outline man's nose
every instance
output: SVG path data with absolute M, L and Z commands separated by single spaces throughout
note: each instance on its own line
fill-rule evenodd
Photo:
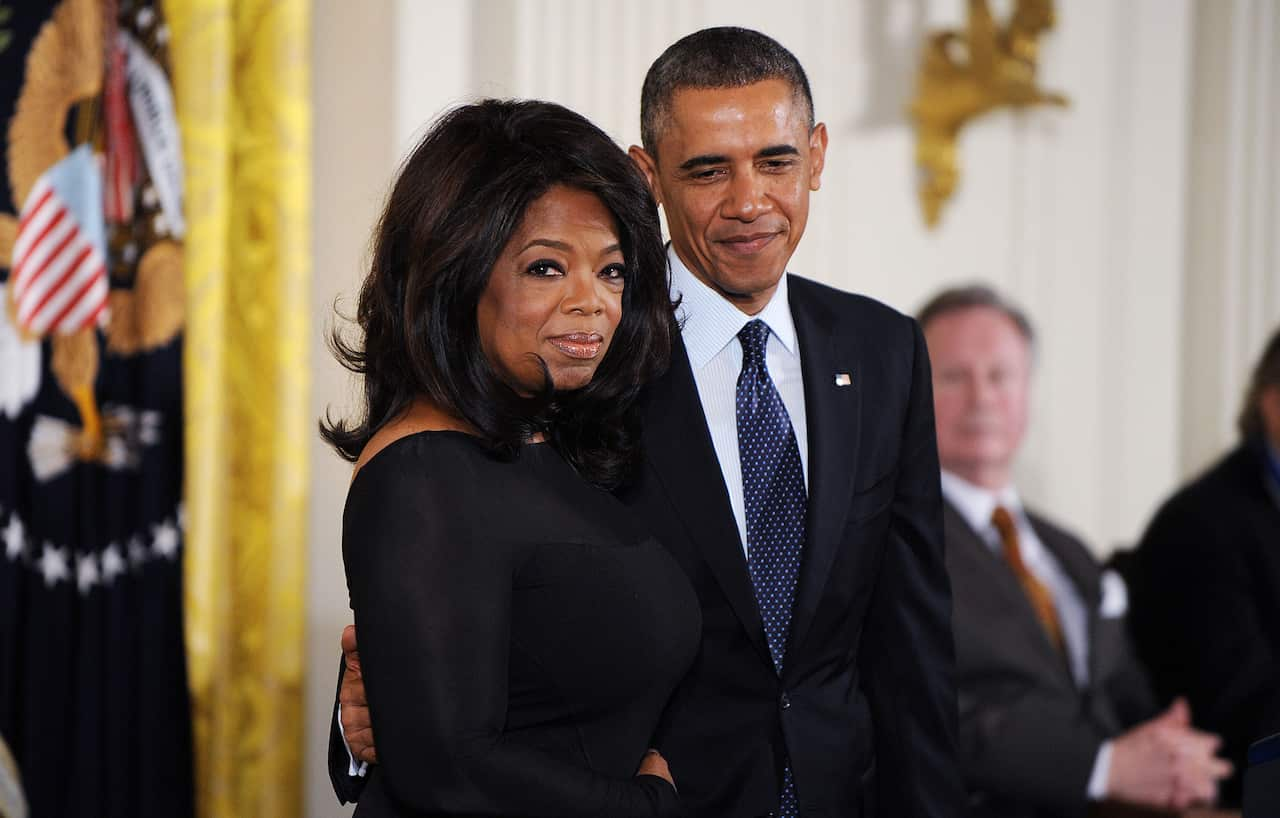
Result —
M 971 401 L 977 405 L 986 405 L 991 403 L 996 397 L 998 390 L 996 384 L 984 377 L 975 377 L 971 383 Z
M 756 172 L 734 173 L 722 212 L 723 217 L 744 221 L 752 221 L 772 209 L 771 201 L 767 195 L 763 181 Z

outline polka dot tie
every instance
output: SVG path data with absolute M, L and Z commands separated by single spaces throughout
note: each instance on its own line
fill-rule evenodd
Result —
M 771 329 L 757 318 L 747 323 L 738 335 L 743 349 L 743 366 L 736 387 L 736 419 L 745 503 L 748 567 L 775 670 L 781 674 L 788 638 L 804 540 L 807 500 L 804 477 L 795 434 L 783 402 L 768 373 L 765 352 Z M 789 763 L 784 769 L 778 818 L 798 817 L 797 796 Z

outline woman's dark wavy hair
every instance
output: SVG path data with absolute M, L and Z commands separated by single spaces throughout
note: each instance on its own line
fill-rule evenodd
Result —
M 329 343 L 340 363 L 363 377 L 363 411 L 355 421 L 323 419 L 320 433 L 346 459 L 354 461 L 376 431 L 404 411 L 421 395 L 472 425 L 493 455 L 511 459 L 530 436 L 541 432 L 588 481 L 608 489 L 624 481 L 634 464 L 639 444 L 638 393 L 643 384 L 666 369 L 675 332 L 657 209 L 643 175 L 610 137 L 579 114 L 550 102 L 486 100 L 454 109 L 437 120 L 402 166 L 374 235 L 371 266 L 359 296 L 356 321 L 363 335 L 362 343 L 349 344 L 335 328 Z M 538 396 L 522 397 L 501 380 L 481 349 L 476 308 L 497 259 L 532 203 L 556 184 L 595 193 L 616 219 L 625 266 L 621 321 L 593 380 L 579 390 L 556 392 L 544 361 L 544 388 Z

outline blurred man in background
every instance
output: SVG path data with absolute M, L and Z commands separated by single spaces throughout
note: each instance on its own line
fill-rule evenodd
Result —
M 953 590 L 962 761 L 974 816 L 1005 818 L 1084 815 L 1091 802 L 1117 801 L 1156 807 L 1178 807 L 1213 801 L 1217 782 L 1230 768 L 1214 756 L 1219 739 L 1191 728 L 1188 706 L 1180 699 L 1159 714 L 1149 683 L 1131 648 L 1125 628 L 1126 592 L 1120 577 L 1103 570 L 1080 540 L 1025 508 L 1013 483 L 1012 466 L 1027 426 L 1034 332 L 1024 315 L 987 287 L 967 287 L 943 291 L 918 315 L 930 350 L 943 495 L 946 554 Z
M 1254 370 L 1239 422 L 1240 440 L 1219 462 L 1168 500 L 1151 523 L 1133 559 L 1132 577 L 1135 606 L 1132 625 L 1140 654 L 1152 672 L 1157 694 L 1166 699 L 1178 692 L 1187 693 L 1198 725 L 1222 735 L 1227 755 L 1240 772 L 1223 785 L 1223 804 L 1239 805 L 1246 752 L 1251 742 L 1280 730 L 1280 328 L 1272 336 Z

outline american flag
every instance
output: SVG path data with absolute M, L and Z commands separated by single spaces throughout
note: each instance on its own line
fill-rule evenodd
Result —
M 31 334 L 44 335 L 53 332 L 70 334 L 105 320 L 109 287 L 105 259 L 102 183 L 98 166 L 87 145 L 82 145 L 40 177 L 27 197 L 20 216 L 11 269 L 12 292 L 19 326 Z

